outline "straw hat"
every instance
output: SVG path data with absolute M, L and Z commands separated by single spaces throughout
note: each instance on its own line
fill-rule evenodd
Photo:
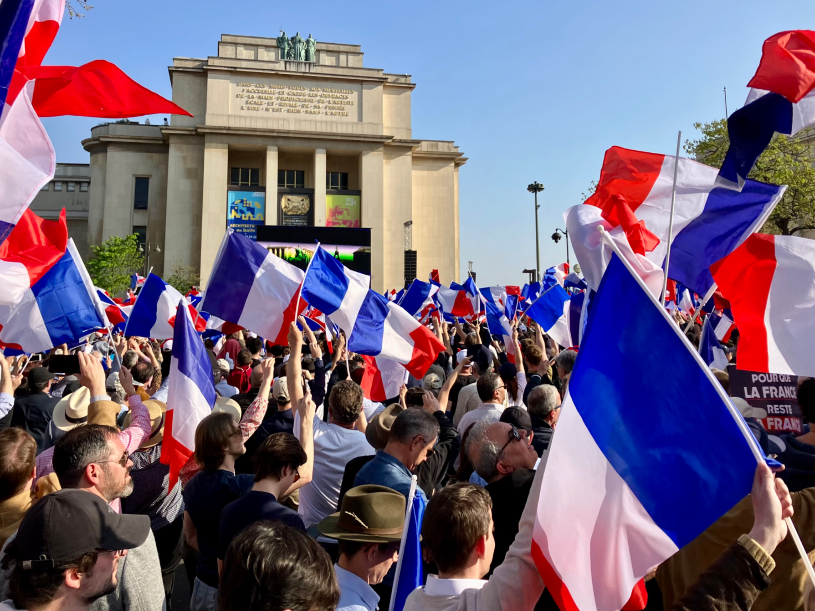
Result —
M 375 485 L 362 485 L 349 490 L 343 498 L 340 512 L 328 516 L 319 523 L 318 530 L 324 536 L 332 539 L 354 541 L 366 543 L 387 543 L 400 541 L 403 532 L 406 507 L 406 500 L 403 495 L 387 487 Z
M 212 413 L 224 412 L 231 413 L 236 422 L 240 421 L 242 412 L 239 404 L 231 398 L 222 397 L 218 397 L 215 405 L 212 410 Z
M 151 435 L 140 444 L 139 449 L 145 449 L 153 447 L 162 442 L 165 422 L 166 408 L 166 404 L 158 400 L 150 399 L 143 402 L 144 406 L 148 409 L 151 423 Z M 129 427 L 132 421 L 132 410 L 124 418 L 123 428 Z
M 68 431 L 80 425 L 87 423 L 88 414 L 88 410 L 90 403 L 90 392 L 87 387 L 83 386 L 62 399 L 55 405 L 52 418 L 55 426 L 62 431 Z

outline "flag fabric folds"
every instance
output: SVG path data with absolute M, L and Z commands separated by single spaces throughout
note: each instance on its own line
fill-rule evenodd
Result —
M 704 320 L 700 342 L 699 352 L 704 362 L 710 367 L 724 371 L 728 365 L 728 361 L 717 337 L 709 316 Z
M 186 300 L 179 300 L 177 304 L 176 323 L 172 337 L 173 339 L 169 380 L 165 430 L 160 462 L 170 466 L 170 488 L 175 485 L 180 470 L 192 455 L 195 449 L 195 432 L 198 425 L 210 413 L 216 401 L 216 394 L 212 377 L 212 367 L 204 345 L 195 329 Z
M 551 334 L 550 331 L 564 318 L 566 310 L 569 306 L 570 301 L 570 297 L 562 286 L 555 284 L 527 308 L 524 314 L 540 325 L 544 332 Z M 555 339 L 561 345 L 567 347 L 573 345 L 566 339 L 564 330 L 555 331 Z
M 712 268 L 714 278 L 724 296 L 729 300 L 734 319 L 740 333 L 737 351 L 737 365 L 739 369 L 770 373 L 815 376 L 815 361 L 812 357 L 812 347 L 815 342 L 815 242 L 806 238 L 760 234 L 754 234 L 729 256 Z
M 198 313 L 178 291 L 159 277 L 151 273 L 147 277 L 143 286 L 131 311 L 125 330 L 125 335 L 157 339 L 162 340 L 172 338 L 174 333 L 173 328 L 178 302 L 184 301 L 202 332 L 206 326 L 206 320 L 198 317 Z
M 411 490 L 402 538 L 400 546 L 396 570 L 391 603 L 389 611 L 403 611 L 408 596 L 413 590 L 424 585 L 424 574 L 420 536 L 423 517 L 426 506 L 425 502 L 420 495 L 415 494 L 416 476 L 412 476 L 414 481 Z
M 431 306 L 435 307 L 433 299 L 434 295 L 438 292 L 439 287 L 431 283 L 414 279 L 408 288 L 397 303 L 410 314 L 413 316 L 420 316 L 427 308 Z
M 677 178 L 676 201 L 669 276 L 704 297 L 714 284 L 708 268 L 736 248 L 751 234 L 760 229 L 784 193 L 785 187 L 747 180 L 741 192 L 715 186 L 717 169 L 680 157 Z M 660 268 L 664 265 L 667 247 L 675 157 L 614 147 L 606 151 L 597 190 L 585 203 L 601 210 L 603 219 L 626 234 L 615 196 L 622 196 L 636 221 L 644 221 L 644 227 L 658 240 L 653 248 L 639 253 Z M 580 260 L 584 275 L 591 286 L 585 265 Z M 582 240 L 571 237 L 576 250 Z M 635 253 L 635 244 L 628 239 Z
M 390 359 L 383 357 L 363 356 L 365 363 L 364 374 L 360 383 L 366 398 L 372 401 L 380 403 L 399 396 L 400 387 L 407 382 L 407 372 L 402 365 Z
M 132 306 L 123 306 L 117 303 L 111 298 L 107 292 L 97 287 L 96 288 L 97 295 L 104 310 L 108 322 L 115 331 L 124 331 L 129 315 L 132 310 Z
M 304 276 L 303 271 L 278 257 L 259 244 L 232 230 L 227 230 L 211 273 L 200 309 L 213 316 L 251 330 L 275 344 L 285 344 L 289 326 L 294 320 L 300 289 Z M 306 302 L 300 302 L 300 312 L 306 307 Z
M 133 273 L 131 276 L 131 283 L 130 287 L 131 291 L 135 291 L 139 287 L 144 285 L 145 279 L 144 277 L 137 273 Z
M 89 276 L 72 240 L 68 240 L 65 254 L 24 295 L 19 303 L 11 309 L 0 334 L 0 341 L 7 344 L 16 344 L 27 352 L 42 352 L 66 343 L 69 348 L 77 346 L 87 335 L 105 326 L 106 321 L 103 310 Z
M 545 468 L 533 536 L 532 555 L 551 594 L 563 611 L 617 611 L 628 601 L 641 579 L 653 568 L 687 544 L 750 492 L 759 453 L 751 434 L 701 359 L 662 307 L 615 254 L 601 283 L 571 378 Z M 660 360 L 641 358 L 656 345 L 663 347 Z
M 716 337 L 721 342 L 728 342 L 732 331 L 735 327 L 734 321 L 732 319 L 732 312 L 728 311 L 724 311 L 720 314 L 714 311 L 709 314 L 709 318 Z
M 335 323 L 348 334 L 348 350 L 362 355 L 387 357 L 401 364 L 416 378 L 421 378 L 436 358 L 445 348 L 441 341 L 427 328 L 423 326 L 402 308 L 369 288 L 369 277 L 348 269 L 319 246 L 312 259 L 302 285 L 302 295 L 306 302 L 327 315 Z
M 747 176 L 769 143 L 776 132 L 792 136 L 815 122 L 815 32 L 807 30 L 783 31 L 772 36 L 764 42 L 759 67 L 748 85 L 752 88 L 743 107 L 731 114 L 727 121 L 730 144 L 716 182 L 725 187 L 742 190 L 747 182 Z

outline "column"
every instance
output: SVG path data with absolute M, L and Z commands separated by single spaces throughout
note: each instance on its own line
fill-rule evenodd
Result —
M 277 216 L 278 208 L 277 196 L 278 180 L 278 146 L 267 146 L 266 159 L 266 202 L 265 225 L 278 225 L 278 220 Z
M 207 283 L 227 226 L 227 193 L 228 171 L 228 145 L 224 143 L 211 141 L 207 136 L 204 149 L 204 167 L 201 238 L 200 274 L 203 286 Z
M 326 149 L 316 149 L 314 153 L 314 208 L 315 212 L 314 216 L 315 226 L 322 227 L 326 225 Z
M 165 272 L 171 272 L 176 265 L 195 266 L 200 262 L 201 240 L 201 205 L 203 190 L 204 138 L 199 136 L 182 136 L 170 135 L 168 169 L 167 202 L 165 222 L 165 241 L 163 247 L 165 255 Z
M 361 209 L 362 227 L 371 228 L 371 289 L 381 293 L 387 288 L 395 288 L 386 285 L 385 272 L 386 268 L 385 261 L 387 255 L 384 242 L 384 228 L 390 219 L 383 200 L 384 190 L 384 167 L 383 146 L 378 149 L 362 152 L 360 166 L 361 174 Z

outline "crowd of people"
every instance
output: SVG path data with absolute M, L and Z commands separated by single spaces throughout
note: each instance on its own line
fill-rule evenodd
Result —
M 532 558 L 531 540 L 548 447 L 552 443 L 578 350 L 559 346 L 528 318 L 514 326 L 510 347 L 476 323 L 431 323 L 445 348 L 421 380 L 410 376 L 396 397 L 381 404 L 367 399 L 361 385 L 366 360 L 347 351 L 342 333 L 331 342 L 301 321 L 289 327 L 287 346 L 272 346 L 247 331 L 235 332 L 218 345 L 205 341 L 218 402 L 195 430 L 195 452 L 171 486 L 170 467 L 161 460 L 171 371 L 172 341 L 99 336 L 75 351 L 79 372 L 54 372 L 53 358 L 71 353 L 66 345 L 45 355 L 0 358 L 0 601 L 0 610 L 72 609 L 155 611 L 172 608 L 176 575 L 182 563 L 191 586 L 191 611 L 305 610 L 388 610 L 412 482 L 427 506 L 420 527 L 426 582 L 408 596 L 404 609 L 524 610 L 557 608 Z M 752 494 L 646 578 L 650 609 L 815 610 L 815 595 L 783 519 L 792 516 L 807 551 L 815 551 L 815 430 L 787 438 L 784 449 L 761 445 L 788 467 L 776 476 L 763 464 L 757 470 Z M 815 423 L 815 378 L 799 385 L 798 401 L 806 421 Z M 761 443 L 761 424 L 744 401 L 737 405 Z M 729 391 L 727 372 L 716 372 L 717 379 Z

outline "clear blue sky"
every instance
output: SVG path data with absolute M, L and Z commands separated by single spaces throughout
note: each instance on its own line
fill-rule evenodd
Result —
M 718 0 L 549 2 L 518 0 L 510 2 L 415 0 L 408 2 L 303 0 L 299 2 L 172 0 L 148 7 L 143 1 L 91 0 L 94 7 L 84 19 L 65 20 L 45 63 L 75 66 L 97 58 L 112 61 L 140 83 L 168 97 L 171 93 L 167 68 L 174 56 L 203 57 L 216 54 L 221 33 L 276 37 L 280 27 L 322 41 L 362 45 L 365 66 L 413 75 L 413 138 L 455 140 L 469 159 L 460 174 L 461 271 L 473 260 L 479 285 L 523 283 L 522 268 L 535 266 L 534 208 L 526 186 L 536 180 L 546 185 L 540 199 L 541 268 L 565 261 L 565 242 L 555 245 L 550 237 L 555 227 L 563 227 L 562 211 L 579 203 L 591 180 L 598 178 L 604 151 L 614 145 L 661 153 L 675 151 L 677 131 L 694 138 L 693 123 L 724 117 L 723 87 L 727 87 L 730 112 L 743 104 L 747 83 L 757 67 L 763 40 L 777 31 L 815 27 L 815 5 L 801 0 L 741 0 L 737 3 Z M 99 120 L 80 118 L 44 119 L 60 162 L 87 162 L 88 156 L 79 143 Z

